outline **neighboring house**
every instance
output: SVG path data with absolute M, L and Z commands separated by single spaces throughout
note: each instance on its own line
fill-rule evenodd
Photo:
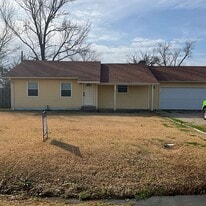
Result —
M 42 110 L 46 109 L 57 110 L 78 110 L 83 109 L 116 110 L 142 109 L 146 110 L 163 109 L 201 109 L 201 103 L 202 99 L 206 98 L 206 68 L 200 67 L 186 67 L 176 68 L 154 67 L 150 68 L 142 64 L 102 64 L 99 62 L 69 62 L 63 61 L 59 62 L 45 61 L 24 61 L 7 73 L 7 78 L 11 79 L 11 108 L 15 110 Z

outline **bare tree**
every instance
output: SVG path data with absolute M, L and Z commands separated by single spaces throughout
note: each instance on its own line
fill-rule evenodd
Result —
M 157 47 L 151 50 L 144 52 L 140 49 L 139 55 L 135 54 L 128 56 L 128 62 L 131 63 L 137 63 L 142 60 L 144 60 L 148 66 L 158 65 L 161 66 L 180 66 L 187 60 L 185 59 L 191 58 L 194 47 L 196 42 L 194 41 L 186 41 L 183 47 L 175 47 L 170 43 L 166 42 L 160 43 L 158 43 Z
M 18 24 L 14 19 L 16 12 L 10 4 L 3 2 L 0 8 L 0 12 L 3 19 L 6 24 L 24 45 L 29 49 L 30 53 L 30 58 L 38 60 L 61 60 L 69 58 L 86 50 L 88 46 L 85 42 L 87 36 L 90 28 L 90 23 L 85 23 L 84 25 L 80 25 L 69 20 L 68 13 L 64 11 L 64 8 L 68 3 L 74 0 L 15 0 L 18 6 L 18 10 L 23 11 L 21 19 Z
M 91 49 L 91 48 L 86 49 L 85 51 L 83 51 L 74 57 L 69 58 L 73 61 L 86 61 L 84 62 L 91 61 L 99 61 L 98 55 L 96 51 Z
M 8 27 L 8 26 L 3 23 L 5 22 L 1 22 L 0 40 L 0 84 L 4 85 L 3 86 L 7 85 L 7 86 L 9 85 L 9 81 L 2 78 L 3 75 L 8 72 L 9 66 L 11 62 L 10 63 L 9 57 L 10 57 L 12 52 L 16 49 L 14 46 L 11 46 L 13 38 L 13 34 L 12 33 Z
M 133 54 L 131 54 L 127 56 L 127 62 L 130 63 L 137 64 L 141 61 L 144 60 L 146 62 L 144 58 L 141 57 L 135 53 Z
M 156 54 L 153 53 L 153 51 L 148 51 L 144 52 L 141 50 L 140 49 L 139 54 L 132 54 L 129 56 L 128 57 L 128 63 L 132 63 L 137 64 L 142 61 L 144 61 L 147 66 L 152 66 L 160 63 L 158 62 L 160 61 L 158 57 L 154 55 Z
M 7 57 L 11 51 L 9 47 L 10 44 L 12 40 L 13 35 L 12 34 L 12 33 L 7 26 L 7 25 L 2 26 L 0 34 L 0 65 L 1 67 L 5 66 L 7 60 L 6 56 Z M 3 71 L 1 68 L 1 72 Z
M 183 55 L 180 60 L 178 64 L 178 66 L 182 65 L 182 64 L 187 58 L 191 58 L 192 56 L 192 50 L 194 49 L 195 45 L 196 42 L 194 41 L 189 41 L 191 42 L 186 42 L 184 47 L 183 49 L 183 53 L 182 51 Z

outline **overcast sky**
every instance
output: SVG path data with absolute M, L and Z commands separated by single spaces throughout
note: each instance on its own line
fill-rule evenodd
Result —
M 197 40 L 192 59 L 186 63 L 189 65 L 206 65 L 206 0 L 130 0 L 126 1 L 120 0 L 77 0 L 69 4 L 69 9 L 72 16 L 79 20 L 84 19 L 88 19 L 92 24 L 89 40 L 95 50 L 99 53 L 99 57 L 102 62 L 112 63 L 113 62 L 118 63 L 127 62 L 127 55 L 128 55 L 136 51 L 143 50 L 154 47 L 158 42 L 165 41 L 173 42 L 175 44 L 180 45 L 187 40 Z

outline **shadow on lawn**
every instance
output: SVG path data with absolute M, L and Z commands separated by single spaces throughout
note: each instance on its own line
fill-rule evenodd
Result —
M 82 157 L 82 155 L 80 151 L 79 147 L 77 147 L 73 145 L 72 145 L 62 142 L 56 140 L 52 140 L 50 143 L 50 144 L 61 148 L 74 154 L 77 156 Z

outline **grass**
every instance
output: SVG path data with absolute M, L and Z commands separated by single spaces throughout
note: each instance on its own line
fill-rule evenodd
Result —
M 205 160 L 206 152 L 205 148 L 200 145 L 205 145 L 204 134 L 200 134 L 190 129 L 186 132 L 182 131 L 167 119 L 157 116 L 152 116 L 145 113 L 131 114 L 98 114 L 59 112 L 48 112 L 49 139 L 43 143 L 42 136 L 41 114 L 37 112 L 0 112 L 1 131 L 0 136 L 0 193 L 9 194 L 24 193 L 29 196 L 46 197 L 53 197 L 87 199 L 110 198 L 145 198 L 153 194 L 158 195 L 193 194 L 201 193 L 205 187 L 205 173 L 206 167 Z M 175 143 L 174 149 L 169 150 L 164 148 L 164 143 Z
M 140 200 L 148 199 L 150 196 L 151 198 L 151 194 L 148 190 L 144 189 L 145 190 L 141 190 L 135 195 L 135 199 Z
M 79 199 L 82 200 L 87 200 L 91 199 L 91 193 L 87 191 L 83 191 L 79 193 Z
M 18 206 L 27 205 L 34 206 L 38 205 L 45 206 L 65 206 L 65 205 L 69 206 L 73 205 L 80 206 L 116 206 L 120 204 L 101 202 L 103 201 L 89 201 L 89 202 L 73 201 L 58 199 L 48 199 L 30 198 L 23 198 L 16 196 L 12 198 L 11 196 L 0 196 L 0 205 L 7 206 Z M 128 203 L 122 204 L 122 206 L 132 206 L 133 204 Z
M 191 128 L 194 128 L 203 132 L 206 132 L 206 128 L 205 126 L 197 125 L 186 122 L 183 121 L 175 118 L 172 118 L 172 120 L 176 123 L 176 127 L 179 128 L 184 131 L 188 131 L 190 127 Z
M 189 124 L 190 126 L 203 132 L 206 132 L 206 127 L 204 126 L 197 125 L 191 124 Z
M 202 144 L 195 142 L 187 142 L 188 145 L 191 145 L 199 147 L 206 147 L 206 144 Z

